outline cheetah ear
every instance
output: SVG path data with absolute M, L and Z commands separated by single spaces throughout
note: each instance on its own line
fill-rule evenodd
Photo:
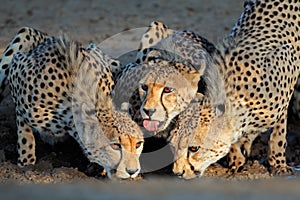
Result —
M 194 69 L 195 69 L 202 75 L 204 74 L 206 67 L 208 67 L 210 64 L 210 59 L 207 51 L 203 49 L 196 49 L 194 54 L 192 57 L 191 63 Z
M 121 109 L 120 110 L 124 112 L 129 112 L 129 111 L 132 107 L 130 103 L 126 102 L 123 102 L 121 105 Z
M 201 93 L 197 92 L 195 96 L 192 100 L 191 103 L 193 103 L 202 102 L 204 98 L 204 95 Z
M 153 49 L 149 51 L 145 59 L 144 58 L 144 62 L 149 62 L 153 60 L 157 60 L 162 59 L 162 53 L 160 51 Z
M 93 119 L 93 116 L 96 116 L 96 112 L 95 108 L 93 109 L 85 103 L 83 103 L 78 107 L 80 107 L 79 112 L 80 113 L 78 113 L 81 120 L 83 121 Z
M 220 117 L 223 116 L 224 112 L 225 113 L 226 108 L 225 104 L 221 103 L 222 104 L 218 104 L 214 106 L 215 111 L 216 115 L 216 116 Z
M 202 74 L 200 72 L 193 70 L 182 74 L 185 79 L 190 82 L 191 85 L 194 90 L 195 88 L 196 92 L 198 88 L 198 83 Z

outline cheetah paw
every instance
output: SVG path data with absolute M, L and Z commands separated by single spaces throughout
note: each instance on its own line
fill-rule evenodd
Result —
M 295 174 L 295 172 L 294 168 L 293 168 L 289 166 L 285 166 L 281 167 L 270 167 L 270 173 L 273 175 L 291 175 Z

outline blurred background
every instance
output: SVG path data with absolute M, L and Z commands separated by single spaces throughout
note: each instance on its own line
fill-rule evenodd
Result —
M 243 0 L 188 0 L 184 1 L 176 0 L 144 1 L 136 0 L 88 0 L 84 1 L 76 0 L 47 0 L 43 1 L 35 0 L 2 0 L 0 8 L 0 48 L 4 48 L 12 37 L 21 26 L 30 26 L 53 35 L 57 35 L 62 31 L 68 33 L 75 39 L 85 43 L 91 41 L 99 43 L 104 39 L 110 36 L 121 32 L 125 30 L 149 26 L 151 21 L 161 21 L 173 29 L 189 29 L 197 32 L 212 41 L 216 42 L 228 33 L 242 11 Z

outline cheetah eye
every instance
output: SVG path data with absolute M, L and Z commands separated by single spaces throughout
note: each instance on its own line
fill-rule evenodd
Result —
M 193 153 L 197 152 L 200 148 L 200 146 L 192 146 L 188 148 L 189 151 Z
M 117 143 L 110 144 L 110 146 L 115 150 L 120 150 L 121 148 L 121 144 Z
M 141 87 L 141 89 L 145 91 L 146 93 L 148 90 L 148 86 L 146 84 L 142 84 Z
M 141 142 L 136 143 L 135 148 L 136 146 L 136 149 L 140 148 L 142 146 L 143 142 L 144 141 L 139 141 Z
M 164 93 L 170 93 L 174 92 L 174 89 L 170 87 L 165 87 L 163 90 Z

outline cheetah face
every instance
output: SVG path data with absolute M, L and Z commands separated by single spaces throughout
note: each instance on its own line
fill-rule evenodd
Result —
M 108 177 L 116 176 L 116 178 L 124 179 L 137 177 L 141 169 L 139 159 L 141 153 L 143 148 L 143 139 L 139 138 L 133 137 L 127 134 L 121 134 L 121 136 L 109 139 L 108 144 L 99 149 L 95 149 L 94 151 L 91 151 L 91 155 L 87 156 L 91 159 L 90 160 L 95 162 L 101 165 L 106 169 Z M 115 172 L 115 175 L 110 173 Z
M 208 166 L 216 162 L 227 154 L 229 150 L 230 145 L 217 140 L 214 143 L 212 147 L 206 147 L 206 145 L 198 140 L 193 141 L 188 144 L 184 144 L 187 143 L 183 141 L 179 144 L 180 146 L 178 149 L 174 150 L 175 160 L 173 167 L 173 172 L 180 177 L 187 179 L 196 178 L 194 177 L 202 176 Z
M 193 71 L 187 72 L 183 74 L 174 68 L 169 62 L 165 61 L 160 61 L 159 63 L 155 63 L 152 71 L 148 74 L 140 81 L 139 88 L 139 93 L 142 104 L 140 108 L 140 112 L 143 120 L 143 126 L 147 131 L 156 133 L 166 129 L 174 117 L 175 117 L 187 107 L 191 100 L 194 96 L 197 90 L 197 84 L 201 75 L 197 72 Z
M 126 113 L 122 112 L 115 112 L 115 120 L 118 121 L 115 125 L 119 128 L 114 129 L 116 132 L 110 140 L 110 146 L 113 151 L 112 151 L 115 156 L 115 161 L 118 161 L 117 166 L 111 169 L 116 169 L 116 177 L 124 179 L 129 178 L 135 178 L 139 173 L 141 169 L 140 165 L 139 158 L 142 152 L 144 143 L 143 134 L 138 125 L 133 121 L 129 117 Z
M 173 172 L 180 177 L 187 179 L 194 178 L 198 176 L 202 176 L 206 169 L 210 164 L 214 163 L 227 154 L 231 145 L 230 139 L 226 136 L 227 134 L 224 124 L 224 118 L 221 116 L 216 116 L 214 109 L 208 107 L 204 108 L 198 107 L 203 105 L 196 104 L 196 105 L 191 106 L 179 116 L 179 124 L 171 133 L 170 141 L 174 154 L 174 159 Z
M 78 138 L 77 138 L 89 160 L 104 167 L 109 178 L 113 176 L 121 179 L 134 178 L 138 175 L 141 169 L 139 159 L 143 149 L 143 145 L 144 141 L 143 137 L 143 133 L 135 122 L 131 120 L 128 114 L 122 111 L 114 111 L 113 116 L 109 115 L 104 111 L 99 112 L 97 115 L 88 113 L 86 108 L 83 106 L 82 110 L 76 119 L 76 127 L 78 131 Z M 100 118 L 99 115 L 103 115 Z M 107 115 L 107 118 L 103 117 Z
M 126 132 L 118 133 L 118 135 L 111 132 L 113 135 L 107 137 L 103 136 L 101 144 L 91 146 L 85 145 L 86 149 L 86 153 L 90 161 L 97 163 L 105 168 L 107 173 L 108 177 L 116 176 L 116 177 L 121 179 L 134 178 L 138 175 L 141 169 L 140 165 L 139 158 L 142 152 L 143 146 L 144 141 L 142 137 L 142 133 L 140 132 L 137 134 L 141 134 L 141 136 L 134 136 L 130 133 Z M 137 128 L 136 124 L 131 123 L 127 124 Z M 114 174 L 110 173 L 114 172 Z

